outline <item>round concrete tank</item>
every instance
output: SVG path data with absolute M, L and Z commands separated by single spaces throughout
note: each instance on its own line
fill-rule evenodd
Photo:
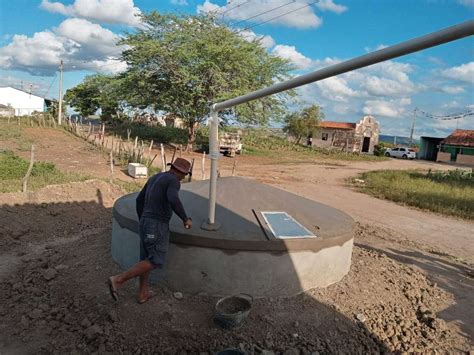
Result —
M 276 297 L 291 296 L 315 287 L 325 287 L 340 280 L 349 271 L 353 244 L 354 222 L 350 216 L 336 209 L 273 187 L 240 177 L 225 177 L 218 180 L 216 217 L 221 227 L 215 231 L 208 231 L 199 227 L 207 220 L 209 181 L 202 181 L 183 184 L 179 195 L 187 212 L 193 219 L 193 229 L 187 230 L 175 215 L 170 222 L 171 233 L 166 270 L 157 270 L 152 277 L 152 282 L 164 282 L 170 289 L 187 293 L 221 296 L 244 292 L 256 297 Z M 138 220 L 135 209 L 136 193 L 123 196 L 116 201 L 113 208 L 112 257 L 123 268 L 129 268 L 139 260 Z M 264 216 L 265 211 L 284 213 L 312 235 L 307 237 L 279 238 L 269 222 Z

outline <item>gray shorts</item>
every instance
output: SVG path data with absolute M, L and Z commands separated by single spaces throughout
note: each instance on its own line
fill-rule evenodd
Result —
M 140 220 L 139 228 L 140 242 L 140 259 L 150 261 L 155 267 L 162 268 L 165 264 L 169 241 L 169 223 L 156 220 L 157 219 L 147 218 L 145 217 Z

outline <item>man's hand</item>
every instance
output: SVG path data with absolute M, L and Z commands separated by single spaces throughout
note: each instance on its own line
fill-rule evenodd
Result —
M 188 229 L 190 229 L 192 226 L 192 220 L 193 219 L 189 218 L 185 221 L 184 220 L 184 224 L 183 222 L 185 228 Z

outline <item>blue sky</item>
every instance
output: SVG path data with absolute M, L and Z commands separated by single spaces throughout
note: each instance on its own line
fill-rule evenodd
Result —
M 114 44 L 125 31 L 131 31 L 139 23 L 134 14 L 151 11 L 191 14 L 213 11 L 232 27 L 241 29 L 246 38 L 260 37 L 270 53 L 292 60 L 297 67 L 295 75 L 311 71 L 474 18 L 474 0 L 243 0 L 61 0 L 22 0 L 8 1 L 0 0 L 0 85 L 23 86 L 41 96 L 58 97 L 57 67 L 61 58 L 65 63 L 64 89 L 77 85 L 86 75 L 98 72 L 114 72 L 123 70 L 124 64 L 116 60 L 120 52 Z M 299 88 L 302 103 L 323 105 L 327 120 L 356 121 L 366 114 L 372 114 L 381 124 L 382 134 L 408 135 L 415 108 L 437 115 L 474 110 L 474 37 L 464 39 Z M 418 117 L 416 135 L 446 135 L 455 128 L 474 129 L 474 117 L 467 117 L 458 121 L 444 121 Z

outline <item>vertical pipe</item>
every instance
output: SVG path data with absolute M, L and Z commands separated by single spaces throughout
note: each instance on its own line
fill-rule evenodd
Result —
M 218 160 L 219 156 L 218 139 L 218 117 L 217 112 L 212 106 L 210 113 L 210 121 L 209 144 L 209 158 L 211 159 L 210 176 L 209 204 L 208 223 L 210 227 L 215 225 L 215 210 L 216 198 L 217 180 Z
M 62 114 L 63 88 L 63 70 L 64 66 L 63 64 L 63 60 L 61 60 L 60 65 L 60 71 L 59 90 L 59 98 L 58 117 L 58 124 L 61 125 L 62 123 Z

